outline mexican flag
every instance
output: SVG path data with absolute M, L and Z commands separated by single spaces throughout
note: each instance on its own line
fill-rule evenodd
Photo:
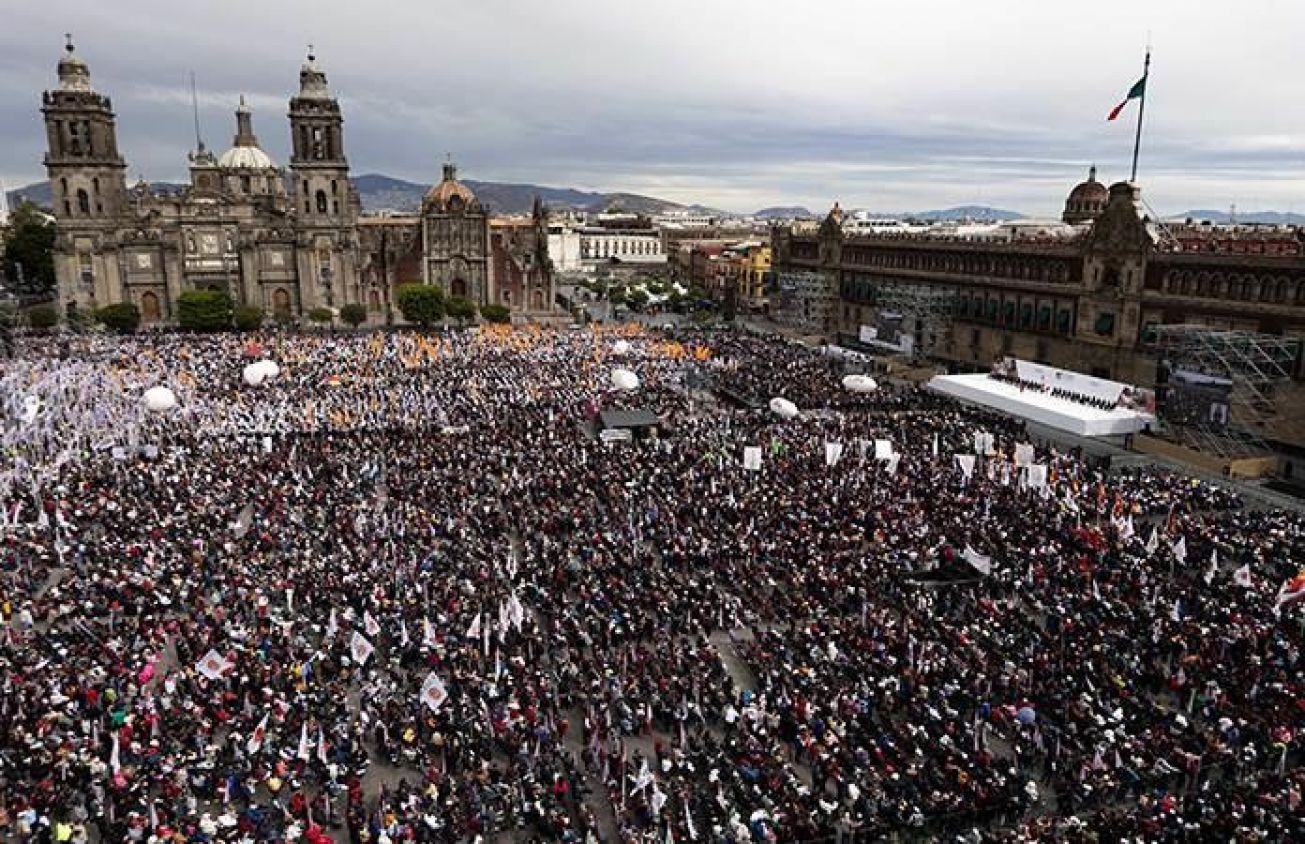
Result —
M 1146 76 L 1142 76 L 1129 90 L 1125 99 L 1112 109 L 1107 118 L 1108 122 L 1116 119 L 1130 100 L 1140 98 L 1144 96 L 1146 84 Z

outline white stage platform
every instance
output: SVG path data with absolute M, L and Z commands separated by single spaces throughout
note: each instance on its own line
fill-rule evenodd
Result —
M 1107 411 L 1032 390 L 1021 390 L 1018 386 L 994 379 L 985 374 L 935 376 L 926 386 L 931 391 L 988 407 L 1061 430 L 1089 437 L 1124 435 L 1138 432 L 1155 419 L 1152 415 L 1132 410 L 1116 409 Z

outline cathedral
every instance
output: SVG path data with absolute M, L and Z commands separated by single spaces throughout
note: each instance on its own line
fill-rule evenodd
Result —
M 238 304 L 257 306 L 269 315 L 296 318 L 317 307 L 337 311 L 343 304 L 363 304 L 372 323 L 397 321 L 393 289 L 406 282 L 434 284 L 479 304 L 506 304 L 516 320 L 554 317 L 554 279 L 547 253 L 546 217 L 538 204 L 530 222 L 494 221 L 448 163 L 442 180 L 428 192 L 419 218 L 363 218 L 358 194 L 350 183 L 340 106 L 311 50 L 300 72 L 298 93 L 288 101 L 292 151 L 287 173 L 259 146 L 251 110 L 242 99 L 235 112 L 235 131 L 230 149 L 216 156 L 199 141 L 189 157 L 189 184 L 180 192 L 155 192 L 144 180 L 129 188 L 110 98 L 92 88 L 88 65 L 77 56 L 70 38 L 58 67 L 58 87 L 42 96 L 49 147 L 45 162 L 51 184 L 57 229 L 55 263 L 59 302 L 69 313 L 121 302 L 135 303 L 145 324 L 170 324 L 179 294 L 194 289 L 224 290 Z

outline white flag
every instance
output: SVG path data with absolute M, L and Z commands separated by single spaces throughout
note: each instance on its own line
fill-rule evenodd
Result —
M 353 660 L 360 666 L 365 664 L 374 651 L 374 647 L 371 642 L 355 630 L 352 636 L 350 646 Z
M 515 591 L 510 594 L 508 601 L 509 620 L 513 627 L 519 632 L 522 628 L 524 621 L 524 609 Z
M 747 446 L 744 448 L 743 467 L 747 470 L 752 471 L 756 471 L 760 470 L 762 461 L 762 450 L 760 446 Z
M 654 784 L 652 794 L 650 800 L 650 806 L 654 818 L 658 817 L 661 809 L 665 804 L 667 800 L 667 796 Z
M 1146 551 L 1151 554 L 1153 554 L 1159 549 L 1159 538 L 1158 527 L 1153 527 L 1153 530 L 1145 546 Z
M 320 763 L 324 766 L 328 764 L 327 747 L 322 728 L 319 723 L 317 742 L 317 757 Z
M 931 451 L 933 459 L 939 457 L 939 436 L 937 432 L 933 434 Z M 686 816 L 688 815 L 687 808 L 686 809 Z
M 409 643 L 409 635 L 406 626 L 406 621 L 400 616 L 400 646 L 406 648 Z
M 440 708 L 447 699 L 448 695 L 444 682 L 432 671 L 423 682 L 420 693 L 420 702 L 430 707 L 433 712 L 438 712 Z
M 482 615 L 478 612 L 475 616 L 465 635 L 468 639 L 479 639 L 481 636 L 482 622 Z
M 830 467 L 835 466 L 841 458 L 844 448 L 842 443 L 834 442 L 825 442 L 825 457 L 826 465 Z
M 311 744 L 309 740 L 307 726 L 307 719 L 301 725 L 301 733 L 296 757 L 304 761 L 308 761 L 311 757 Z
M 1045 464 L 1029 464 L 1026 469 L 1026 484 L 1028 488 L 1035 489 L 1042 489 L 1047 486 L 1048 468 Z
M 1208 585 L 1212 583 L 1217 572 L 1218 566 L 1218 561 L 1217 550 L 1212 550 L 1209 566 L 1203 576 L 1204 582 Z
M 326 630 L 326 638 L 333 638 L 338 631 L 338 624 L 335 607 L 332 607 L 329 614 L 328 623 Z
M 1244 588 L 1253 588 L 1253 583 L 1249 564 L 1245 564 L 1233 572 L 1233 582 Z
M 992 567 L 991 557 L 982 555 L 967 544 L 962 555 L 965 560 L 982 575 L 986 576 L 990 575 Z
M 1185 563 L 1187 554 L 1185 539 L 1185 537 L 1180 537 L 1178 541 L 1172 546 L 1172 551 L 1174 555 L 1180 563 Z
M 434 647 L 437 641 L 435 628 L 427 618 L 423 618 L 422 622 L 423 628 L 423 647 Z
M 957 454 L 955 457 L 957 463 L 962 472 L 965 482 L 968 483 L 973 474 L 976 460 L 973 455 Z
M 1023 466 L 1033 464 L 1036 458 L 1034 445 L 1029 444 L 1016 444 L 1014 451 L 1014 461 L 1016 466 Z
M 214 649 L 209 651 L 195 666 L 197 672 L 211 680 L 218 680 L 234 666 Z
M 881 439 L 874 440 L 874 459 L 879 460 L 886 461 L 891 459 L 894 452 L 893 446 L 891 440 Z
M 382 631 L 379 624 L 369 611 L 365 610 L 363 615 L 364 627 L 368 635 L 375 637 Z
M 885 463 L 885 470 L 889 476 L 895 476 L 901 457 L 901 453 L 893 453 Z
M 630 794 L 637 793 L 649 785 L 653 783 L 654 778 L 649 768 L 647 758 L 642 761 L 641 767 L 637 775 Z

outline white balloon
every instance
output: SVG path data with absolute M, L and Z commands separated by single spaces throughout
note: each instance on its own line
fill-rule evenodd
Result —
M 611 382 L 615 388 L 622 390 L 631 391 L 637 389 L 640 383 L 638 376 L 629 369 L 617 368 L 611 372 Z
M 787 419 L 795 418 L 799 413 L 798 408 L 790 401 L 779 397 L 771 398 L 769 405 L 770 410 L 782 418 Z
M 267 379 L 273 379 L 279 376 L 280 372 L 280 368 L 278 364 L 269 359 L 264 359 L 255 364 L 262 369 Z
M 873 391 L 877 389 L 877 383 L 872 377 L 858 374 L 852 374 L 844 377 L 842 383 L 844 387 L 850 391 L 864 393 Z
M 631 350 L 631 344 L 625 340 L 618 340 L 613 345 L 612 350 L 617 355 L 627 355 Z
M 176 408 L 178 404 L 176 395 L 169 387 L 157 386 L 144 391 L 143 400 L 146 408 L 152 412 L 165 412 Z
M 242 373 L 242 378 L 247 385 L 256 387 L 262 384 L 267 377 L 267 373 L 260 363 L 252 363 L 245 366 Z

